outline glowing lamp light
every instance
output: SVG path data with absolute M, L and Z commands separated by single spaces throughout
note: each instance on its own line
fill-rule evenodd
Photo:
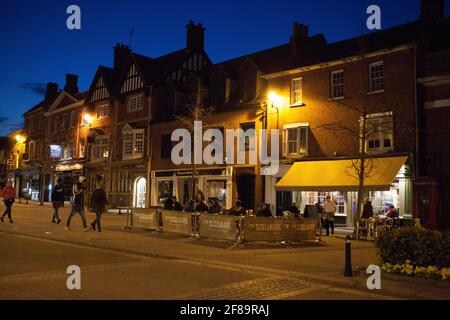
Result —
M 281 107 L 283 103 L 283 98 L 279 96 L 274 92 L 270 92 L 268 95 L 268 99 L 271 103 L 272 107 L 277 109 Z
M 84 124 L 91 125 L 93 120 L 92 116 L 86 113 L 83 116 L 83 118 Z
M 23 136 L 19 134 L 18 133 L 15 137 L 16 142 L 19 143 L 23 141 L 25 139 L 24 136 Z

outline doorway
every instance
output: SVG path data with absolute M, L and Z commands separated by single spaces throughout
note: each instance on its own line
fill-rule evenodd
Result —
M 255 178 L 256 178 L 254 174 L 242 174 L 237 176 L 237 198 L 241 201 L 244 208 L 247 209 L 255 209 Z
M 146 202 L 146 193 L 147 183 L 145 177 L 141 177 L 136 180 L 135 185 L 135 193 L 134 202 L 133 206 L 136 208 L 145 208 Z

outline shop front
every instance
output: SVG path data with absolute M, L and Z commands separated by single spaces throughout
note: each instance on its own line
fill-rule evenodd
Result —
M 223 208 L 230 208 L 232 205 L 232 189 L 233 185 L 232 176 L 232 167 L 225 168 L 207 168 L 197 169 L 193 175 L 192 170 L 152 171 L 151 194 L 151 206 L 163 206 L 166 199 L 170 196 L 175 196 L 182 206 L 186 207 L 191 199 L 193 199 L 197 190 L 201 190 L 204 193 L 206 200 L 213 199 L 217 200 Z
M 51 191 L 53 187 L 56 183 L 58 179 L 62 179 L 63 187 L 64 185 L 65 199 L 66 201 L 70 201 L 72 191 L 72 187 L 79 179 L 79 177 L 83 175 L 83 171 L 84 165 L 80 162 L 75 162 L 71 163 L 56 164 L 54 172 L 54 176 L 48 184 L 47 188 Z
M 37 168 L 33 169 L 29 168 L 31 169 L 22 170 L 15 179 L 16 185 L 18 185 L 18 196 L 21 197 L 28 198 L 35 201 L 40 201 L 41 185 L 41 171 Z
M 357 196 L 359 181 L 354 173 L 355 158 L 345 160 L 313 161 L 297 162 L 290 166 L 286 166 L 281 170 L 279 176 L 268 177 L 266 189 L 273 188 L 271 192 L 267 192 L 268 200 L 278 212 L 288 209 L 294 202 L 300 210 L 304 210 L 305 206 L 324 202 L 325 198 L 329 195 L 337 202 L 336 223 L 348 226 L 353 226 L 353 218 L 356 212 Z M 375 215 L 383 215 L 391 204 L 397 209 L 401 218 L 411 218 L 412 211 L 411 207 L 412 201 L 412 179 L 407 161 L 408 157 L 371 158 L 370 170 L 365 181 L 365 191 L 364 198 L 369 197 L 373 206 Z

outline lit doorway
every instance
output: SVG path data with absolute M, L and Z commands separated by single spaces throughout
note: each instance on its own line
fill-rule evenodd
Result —
M 137 208 L 145 208 L 146 202 L 146 188 L 147 188 L 146 184 L 146 179 L 142 177 L 141 177 L 136 180 L 135 184 L 135 188 L 134 207 Z

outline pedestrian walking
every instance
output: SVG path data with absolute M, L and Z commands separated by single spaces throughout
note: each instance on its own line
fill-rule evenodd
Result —
M 94 231 L 102 232 L 101 231 L 101 217 L 107 205 L 109 204 L 107 198 L 106 194 L 103 188 L 102 189 L 102 185 L 101 181 L 97 181 L 96 184 L 96 188 L 92 194 L 91 198 L 90 207 L 91 209 L 95 211 L 96 217 L 96 219 L 90 224 Z
M 65 228 L 68 231 L 70 231 L 70 226 L 72 218 L 75 214 L 79 213 L 81 217 L 83 225 L 83 231 L 86 232 L 91 229 L 87 225 L 84 208 L 84 195 L 86 178 L 80 175 L 79 180 L 75 185 L 74 183 L 72 191 L 73 194 L 72 207 L 66 223 Z
M 52 219 L 52 223 L 59 224 L 60 224 L 61 220 L 59 216 L 59 209 L 64 206 L 64 188 L 62 184 L 62 179 L 59 178 L 57 181 L 57 184 L 53 187 L 51 195 L 52 204 L 53 204 L 54 211 Z
M 334 235 L 334 218 L 336 211 L 336 202 L 330 198 L 332 197 L 328 195 L 323 205 L 324 210 L 325 214 L 325 220 L 326 235 L 329 236 L 330 234 L 330 227 L 331 229 L 331 235 Z
M 12 207 L 15 201 L 16 196 L 16 192 L 14 187 L 13 186 L 11 181 L 8 181 L 6 185 L 2 190 L 1 195 L 3 199 L 6 209 L 1 218 L 1 222 L 4 222 L 4 218 L 7 214 L 10 223 L 13 223 L 12 216 Z

